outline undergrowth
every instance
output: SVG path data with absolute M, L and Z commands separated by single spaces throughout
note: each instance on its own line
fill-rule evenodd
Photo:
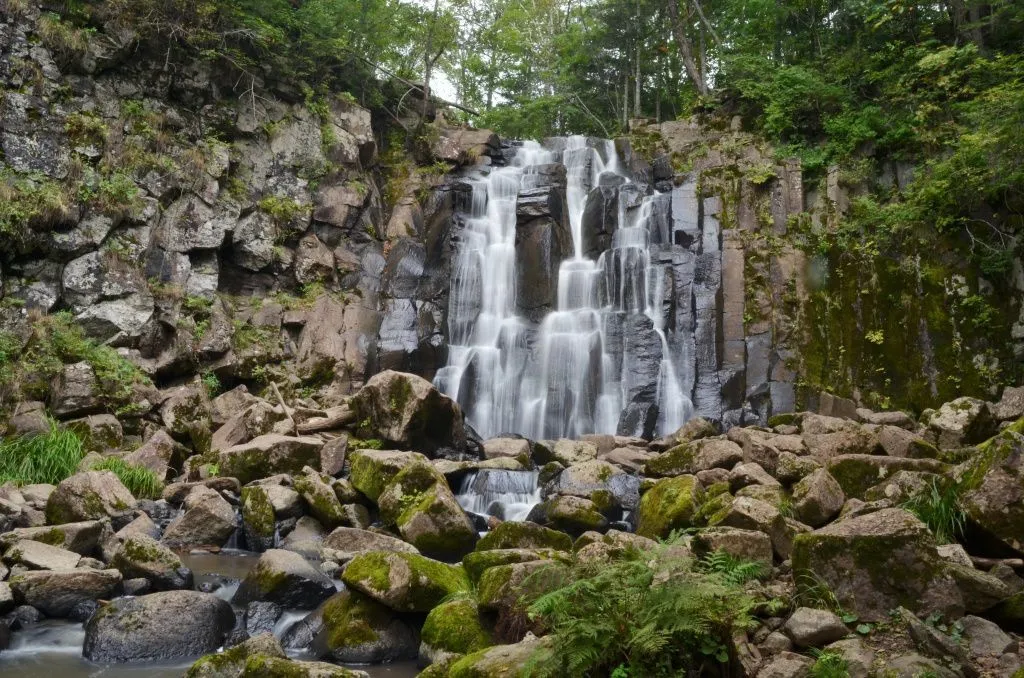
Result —
M 105 470 L 113 472 L 130 492 L 138 499 L 159 499 L 163 489 L 163 483 L 154 472 L 144 467 L 131 464 L 118 457 L 108 457 L 90 466 L 91 470 Z
M 937 478 L 932 480 L 927 489 L 904 502 L 902 506 L 914 514 L 928 526 L 940 544 L 953 543 L 962 534 L 966 520 L 965 513 L 960 504 L 960 488 L 956 484 Z
M 10 482 L 19 485 L 35 484 L 39 483 L 56 484 L 75 473 L 84 453 L 84 448 L 80 439 L 71 431 L 59 428 L 55 421 L 50 421 L 50 430 L 45 433 L 20 436 L 0 442 L 0 484 Z
M 542 676 L 593 675 L 670 676 L 691 674 L 728 675 L 733 658 L 730 651 L 732 634 L 750 625 L 753 600 L 737 582 L 748 580 L 760 567 L 716 556 L 700 562 L 674 555 L 666 546 L 651 552 L 628 551 L 623 559 L 612 563 L 578 562 L 561 578 L 562 586 L 536 598 L 528 607 L 529 618 L 550 631 L 554 646 L 532 658 L 533 671 Z

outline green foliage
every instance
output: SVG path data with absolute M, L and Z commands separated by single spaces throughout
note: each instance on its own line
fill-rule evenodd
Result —
M 929 527 L 938 542 L 942 544 L 955 542 L 957 537 L 961 535 L 966 521 L 966 515 L 960 503 L 960 487 L 942 478 L 936 478 L 931 481 L 927 489 L 904 502 L 903 507 L 913 513 Z
M 10 368 L 0 373 L 0 385 L 8 390 L 42 400 L 49 392 L 51 380 L 61 373 L 64 363 L 87 362 L 95 374 L 99 399 L 110 412 L 133 402 L 134 385 L 150 382 L 137 367 L 111 347 L 99 344 L 85 335 L 69 312 L 59 312 L 41 318 L 34 323 L 28 343 L 15 359 L 8 357 Z M 13 356 L 15 344 L 8 338 L 3 343 L 3 356 Z
M 815 650 L 813 653 L 815 657 L 815 661 L 810 670 L 810 674 L 811 678 L 848 678 L 850 674 L 848 662 L 840 652 L 825 650 L 826 651 Z
M 159 499 L 163 489 L 163 482 L 154 472 L 144 467 L 130 464 L 119 457 L 107 457 L 91 465 L 91 470 L 104 470 L 113 472 L 136 498 L 143 499 Z
M 263 197 L 258 204 L 259 209 L 271 216 L 278 224 L 287 224 L 291 222 L 301 214 L 309 210 L 309 206 L 301 204 L 293 198 L 277 196 L 272 196 Z
M 221 393 L 222 385 L 216 374 L 212 372 L 204 372 L 201 377 L 201 380 L 206 391 L 209 397 L 212 398 Z
M 8 170 L 0 170 L 0 237 L 13 244 L 15 248 L 23 248 L 28 242 L 32 234 L 33 227 L 49 226 L 66 218 L 71 207 L 71 202 L 63 185 L 42 175 L 31 174 L 27 175 L 14 173 Z
M 55 421 L 51 421 L 49 432 L 38 434 L 32 434 L 9 439 L 0 442 L 0 483 L 11 482 L 20 485 L 41 483 L 56 484 L 75 473 L 84 453 L 82 442 L 72 431 L 59 428 Z
M 768 567 L 763 563 L 739 559 L 724 551 L 716 551 L 707 554 L 697 562 L 697 568 L 702 571 L 719 576 L 725 581 L 731 584 L 742 585 L 750 581 L 764 577 L 768 572 Z
M 551 631 L 555 646 L 549 656 L 537 657 L 538 675 L 606 675 L 618 670 L 618 675 L 667 676 L 704 672 L 719 673 L 728 661 L 732 633 L 749 625 L 752 601 L 742 589 L 723 575 L 695 566 L 691 560 L 672 555 L 670 550 L 652 552 L 630 552 L 621 560 L 610 563 L 576 563 L 570 568 L 557 588 L 534 599 L 529 607 L 529 615 Z

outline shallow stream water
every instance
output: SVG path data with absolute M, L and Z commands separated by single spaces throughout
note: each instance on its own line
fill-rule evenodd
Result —
M 9 649 L 0 653 L 0 676 L 23 678 L 181 678 L 196 658 L 154 663 L 118 664 L 101 665 L 87 661 L 81 655 L 85 632 L 82 624 L 60 620 L 46 620 L 29 628 L 13 633 Z M 229 600 L 237 588 L 238 583 L 257 562 L 258 554 L 239 552 L 216 554 L 189 554 L 181 556 L 185 565 L 192 569 L 197 587 L 204 583 L 217 583 L 221 586 L 213 594 Z M 350 666 L 365 671 L 373 678 L 413 678 L 419 672 L 414 662 L 403 662 L 387 665 L 365 666 Z M 292 623 L 307 613 L 287 610 L 275 630 L 278 636 Z

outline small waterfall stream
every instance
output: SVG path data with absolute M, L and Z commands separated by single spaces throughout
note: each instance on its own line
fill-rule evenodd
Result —
M 492 516 L 509 521 L 520 521 L 525 520 L 531 509 L 541 501 L 541 489 L 538 484 L 539 473 L 535 471 L 514 471 L 486 469 L 466 475 L 461 484 L 456 499 L 464 510 L 475 514 Z
M 635 181 L 623 167 L 612 141 L 573 137 L 549 140 L 547 147 L 524 141 L 506 166 L 486 169 L 470 179 L 471 197 L 458 240 L 449 307 L 449 362 L 434 379 L 438 387 L 461 404 L 474 428 L 485 438 L 514 432 L 537 439 L 576 438 L 587 433 L 664 434 L 678 429 L 694 412 L 688 389 L 695 381 L 694 362 L 683 341 L 672 341 L 666 315 L 666 279 L 673 262 L 655 257 L 657 247 L 669 247 L 667 193 L 654 193 L 646 183 Z M 572 250 L 558 265 L 554 306 L 536 324 L 520 314 L 515 292 L 524 272 L 517 270 L 517 202 L 521 193 L 533 192 L 552 176 L 551 166 L 560 164 L 565 172 L 563 223 L 571 234 Z M 607 242 L 602 248 L 587 216 L 607 206 L 594 201 L 614 202 L 614 211 L 602 220 Z

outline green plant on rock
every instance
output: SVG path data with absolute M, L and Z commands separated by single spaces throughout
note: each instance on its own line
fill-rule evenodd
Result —
M 811 678 L 848 678 L 850 674 L 848 662 L 840 652 L 825 650 L 826 651 L 815 650 L 811 652 L 815 658 L 815 662 L 810 669 L 810 674 Z
M 220 393 L 222 389 L 222 385 L 216 374 L 208 371 L 203 373 L 201 377 L 202 383 L 210 398 L 214 397 Z
M 722 577 L 726 582 L 737 585 L 742 585 L 750 581 L 764 577 L 768 569 L 765 564 L 754 561 L 749 561 L 737 558 L 724 551 L 715 551 L 707 554 L 698 560 L 697 565 L 698 569 Z
M 119 457 L 108 457 L 91 465 L 91 470 L 105 470 L 113 472 L 136 498 L 143 499 L 156 499 L 160 497 L 163 489 L 163 482 L 154 472 L 147 468 L 129 463 Z
M 528 607 L 530 617 L 551 631 L 554 644 L 551 652 L 535 658 L 537 675 L 607 675 L 616 670 L 622 675 L 663 676 L 696 673 L 723 674 L 727 666 L 732 635 L 749 624 L 753 600 L 725 575 L 701 568 L 691 559 L 675 556 L 664 548 L 651 552 L 628 551 L 622 560 L 606 563 L 579 562 L 570 567 L 559 588 L 538 596 Z
M 84 448 L 82 442 L 73 432 L 58 427 L 57 423 L 51 420 L 49 430 L 44 433 L 26 435 L 8 439 L 0 442 L 0 484 L 10 482 L 20 485 L 41 483 L 56 484 L 75 473 L 84 455 Z
M 966 519 L 966 515 L 960 503 L 961 490 L 958 485 L 942 478 L 935 478 L 929 483 L 928 488 L 904 502 L 903 507 L 913 513 L 929 527 L 938 542 L 943 544 L 955 542 L 957 537 L 962 534 Z

